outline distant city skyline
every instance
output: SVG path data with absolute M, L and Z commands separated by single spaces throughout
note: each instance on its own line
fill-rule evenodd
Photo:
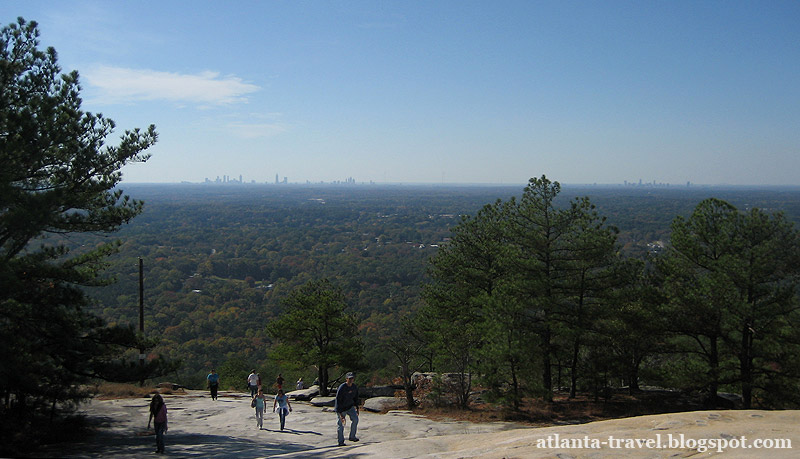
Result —
M 615 184 L 646 182 L 748 185 L 800 185 L 800 2 L 784 0 L 765 2 L 676 0 L 671 2 L 482 0 L 301 2 L 225 2 L 197 1 L 3 0 L 0 10 L 7 23 L 19 16 L 39 23 L 41 47 L 55 47 L 63 71 L 79 70 L 84 109 L 112 118 L 119 128 L 106 142 L 113 146 L 125 130 L 156 125 L 160 138 L 148 163 L 125 166 L 123 183 L 161 183 L 212 180 L 223 170 L 240 171 L 251 180 L 270 182 L 275 173 L 301 183 L 329 182 L 343 176 L 381 183 L 477 183 L 522 184 L 543 174 L 562 183 Z
M 182 180 L 186 183 L 247 184 L 359 184 L 406 183 L 413 184 L 419 182 L 380 182 L 373 180 L 358 180 L 351 176 L 344 179 L 321 180 L 317 181 L 304 180 L 290 181 L 287 176 L 280 177 L 280 174 L 276 174 L 273 180 L 258 178 L 249 178 L 245 179 L 243 173 L 237 176 L 225 175 L 218 175 L 213 179 L 206 177 L 201 181 Z M 683 183 L 675 183 L 663 182 L 656 179 L 648 180 L 639 179 L 634 181 L 624 180 L 620 183 L 609 183 L 603 185 L 617 185 L 626 186 L 649 187 L 705 186 L 710 184 L 698 184 L 687 181 Z M 439 182 L 439 184 L 468 184 L 470 183 L 452 182 Z M 574 185 L 592 185 L 598 183 L 571 183 Z M 475 182 L 479 184 L 493 184 L 490 182 Z M 518 183 L 521 185 L 526 185 L 527 181 Z M 156 182 L 159 183 L 179 183 L 177 182 Z

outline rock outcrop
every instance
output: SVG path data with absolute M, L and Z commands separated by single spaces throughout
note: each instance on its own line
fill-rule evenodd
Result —
M 319 386 L 315 385 L 305 389 L 292 391 L 285 394 L 291 399 L 299 401 L 306 401 L 310 400 L 315 397 L 320 393 Z
M 368 399 L 364 402 L 363 409 L 368 411 L 377 412 L 386 412 L 392 410 L 405 408 L 407 405 L 405 398 L 391 397 L 374 397 Z

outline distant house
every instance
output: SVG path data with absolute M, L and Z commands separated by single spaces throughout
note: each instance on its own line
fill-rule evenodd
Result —
M 664 250 L 665 246 L 663 242 L 664 241 L 653 241 L 655 242 L 647 243 L 647 246 L 648 252 L 653 253 L 658 253 Z

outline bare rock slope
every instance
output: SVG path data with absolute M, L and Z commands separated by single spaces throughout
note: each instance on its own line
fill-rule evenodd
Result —
M 167 454 L 173 457 L 259 458 L 264 457 L 300 458 L 495 458 L 702 457 L 714 456 L 787 458 L 800 456 L 800 411 L 706 411 L 646 416 L 556 427 L 532 428 L 506 422 L 476 424 L 465 422 L 439 422 L 401 411 L 382 414 L 362 411 L 358 430 L 361 441 L 339 448 L 336 443 L 336 419 L 330 408 L 314 406 L 305 402 L 294 402 L 284 431 L 280 431 L 269 402 L 262 431 L 257 428 L 248 397 L 238 393 L 221 393 L 219 400 L 213 401 L 203 391 L 190 391 L 185 395 L 165 396 L 169 412 L 169 430 L 166 437 Z M 98 434 L 83 443 L 57 447 L 49 451 L 52 457 L 101 457 L 132 458 L 152 455 L 155 441 L 151 431 L 146 430 L 148 399 L 94 401 L 85 408 L 85 413 L 99 424 Z

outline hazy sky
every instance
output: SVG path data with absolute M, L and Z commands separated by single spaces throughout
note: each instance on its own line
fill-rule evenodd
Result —
M 800 1 L 379 1 L 79 1 L 1 0 L 3 25 L 21 17 L 39 22 L 42 47 L 55 46 L 63 69 L 80 71 L 85 111 L 100 112 L 118 123 L 113 143 L 123 130 L 155 124 L 160 136 L 150 161 L 124 168 L 126 182 L 197 182 L 224 176 L 274 183 L 276 173 L 292 182 L 345 180 L 391 182 L 525 183 L 530 177 L 543 175 L 566 184 L 638 182 L 800 185 Z

